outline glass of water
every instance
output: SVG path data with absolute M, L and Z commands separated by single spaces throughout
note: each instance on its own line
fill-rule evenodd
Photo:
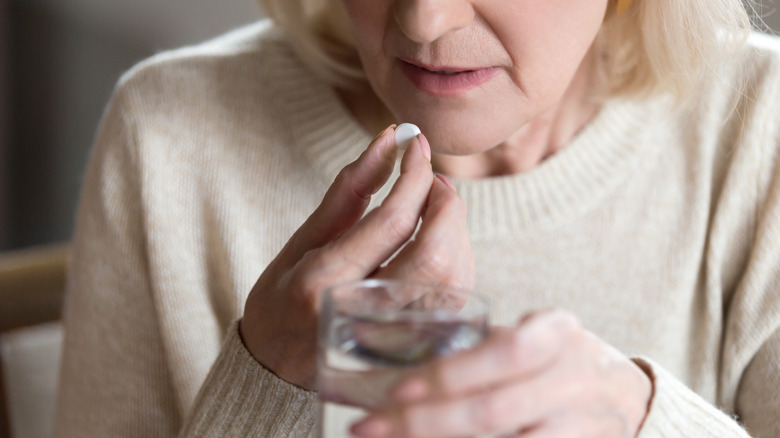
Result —
M 487 299 L 478 293 L 439 285 L 430 285 L 391 280 L 365 280 L 333 286 L 323 291 L 321 298 L 318 363 L 318 387 L 320 402 L 320 414 L 318 436 L 322 438 L 349 437 L 349 426 L 366 415 L 366 409 L 377 408 L 386 403 L 386 396 L 405 374 L 432 359 L 468 349 L 479 343 L 487 335 L 489 306 Z

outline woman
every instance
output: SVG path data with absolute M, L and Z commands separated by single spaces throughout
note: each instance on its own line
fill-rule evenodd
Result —
M 395 388 L 395 407 L 372 412 L 351 429 L 359 437 L 450 437 L 499 433 L 523 437 L 777 436 L 780 380 L 780 253 L 780 182 L 777 177 L 780 95 L 780 43 L 770 37 L 747 36 L 747 16 L 739 0 L 536 1 L 530 0 L 266 0 L 263 5 L 276 24 L 261 23 L 200 46 L 160 55 L 124 75 L 104 118 L 83 193 L 66 313 L 67 333 L 57 429 L 60 436 L 310 436 L 315 424 L 314 362 L 317 291 L 327 284 L 358 278 L 402 278 L 475 287 L 492 297 L 496 327 L 487 341 L 473 351 L 435 363 Z M 392 122 L 416 122 L 425 133 L 411 142 L 396 171 Z

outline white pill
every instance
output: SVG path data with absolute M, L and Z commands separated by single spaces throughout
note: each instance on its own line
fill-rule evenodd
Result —
M 398 125 L 395 131 L 395 139 L 396 145 L 399 149 L 404 150 L 407 148 L 412 139 L 419 135 L 421 131 L 416 125 L 409 123 L 403 123 Z

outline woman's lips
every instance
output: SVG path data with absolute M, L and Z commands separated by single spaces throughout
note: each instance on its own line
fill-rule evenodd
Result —
M 464 93 L 490 80 L 497 71 L 496 67 L 468 69 L 453 67 L 443 67 L 421 66 L 399 59 L 400 69 L 415 86 L 422 91 L 436 96 L 456 96 Z

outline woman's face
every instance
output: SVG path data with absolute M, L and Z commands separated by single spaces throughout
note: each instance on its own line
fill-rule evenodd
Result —
M 584 74 L 578 68 L 583 62 L 603 22 L 609 0 L 342 0 L 351 21 L 358 50 L 365 72 L 374 91 L 399 122 L 406 121 L 418 124 L 429 139 L 435 152 L 464 155 L 482 152 L 502 143 L 538 116 L 556 108 L 576 75 Z

